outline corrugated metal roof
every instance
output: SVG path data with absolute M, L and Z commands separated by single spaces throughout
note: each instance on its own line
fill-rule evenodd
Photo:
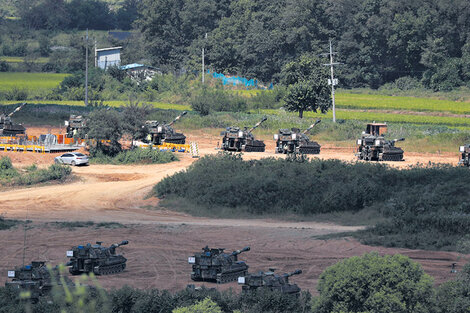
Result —
M 122 46 L 117 46 L 119 47 L 112 47 L 108 48 L 96 49 L 96 51 L 103 51 L 114 50 L 118 50 L 122 49 Z

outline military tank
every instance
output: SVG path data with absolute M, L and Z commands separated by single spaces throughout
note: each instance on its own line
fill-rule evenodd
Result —
M 460 156 L 459 163 L 457 164 L 465 166 L 470 167 L 470 144 L 465 144 L 467 145 L 461 146 L 459 148 Z
M 301 133 L 299 128 L 284 129 L 280 129 L 278 134 L 274 134 L 274 139 L 276 143 L 275 153 L 292 154 L 296 153 L 305 154 L 319 154 L 321 146 L 315 141 L 311 141 L 307 135 L 308 132 L 319 123 L 321 122 L 321 120 L 317 120 L 305 130 Z
M 265 145 L 263 141 L 255 139 L 252 133 L 253 129 L 254 130 L 262 124 L 262 123 L 268 119 L 265 116 L 261 121 L 248 130 L 246 126 L 244 129 L 237 127 L 229 127 L 224 131 L 221 132 L 222 140 L 222 144 L 221 148 L 225 151 L 234 151 L 238 152 L 242 151 L 247 152 L 265 152 Z
M 195 255 L 188 258 L 188 263 L 192 265 L 191 279 L 194 281 L 206 281 L 220 283 L 225 283 L 237 280 L 238 277 L 246 275 L 249 266 L 243 261 L 238 261 L 238 255 L 242 253 L 250 250 L 250 247 L 246 247 L 240 250 L 233 251 L 231 254 L 224 253 L 224 248 L 215 248 L 211 249 L 206 246 L 201 253 L 196 253 Z
M 275 269 L 270 269 L 266 272 L 259 271 L 261 272 L 245 275 L 247 276 L 241 276 L 238 278 L 238 282 L 242 287 L 242 292 L 248 292 L 259 289 L 268 289 L 274 291 L 278 291 L 285 294 L 289 294 L 298 295 L 301 290 L 296 284 L 289 284 L 289 277 L 303 273 L 301 270 L 296 270 L 293 272 L 287 273 L 280 275 L 274 273 Z
M 11 118 L 14 114 L 22 109 L 26 104 L 27 103 L 23 103 L 13 111 L 7 115 L 3 114 L 0 115 L 0 136 L 14 136 L 27 133 L 25 127 L 19 124 L 14 124 L 11 119 Z
M 89 243 L 73 247 L 72 250 L 67 251 L 66 255 L 70 258 L 66 265 L 70 267 L 69 272 L 74 275 L 93 273 L 97 275 L 104 275 L 113 274 L 121 272 L 125 269 L 127 259 L 121 255 L 116 255 L 116 248 L 129 243 L 126 239 L 120 243 L 113 244 L 109 247 L 101 246 L 102 242 L 97 242 L 93 245 Z
M 61 278 L 59 271 L 56 267 L 50 270 L 47 267 L 43 261 L 33 261 L 31 265 L 27 265 L 15 268 L 15 270 L 8 270 L 8 278 L 12 280 L 5 283 L 5 287 L 8 289 L 19 292 L 29 291 L 30 295 L 29 299 L 33 302 L 37 302 L 41 296 L 48 295 L 54 284 L 61 285 L 63 280 L 68 286 L 74 286 L 74 283 L 66 277 Z
M 372 123 L 367 123 L 366 130 L 362 133 L 361 138 L 356 141 L 358 146 L 356 155 L 360 160 L 373 161 L 403 161 L 403 157 L 404 151 L 400 148 L 395 146 L 395 142 L 404 141 L 404 138 L 390 140 L 386 140 L 384 136 L 387 130 L 387 124 L 383 123 Z
M 177 121 L 182 117 L 188 113 L 185 111 L 176 117 L 171 123 L 167 124 L 156 121 L 146 121 L 143 127 L 146 134 L 144 140 L 145 142 L 150 143 L 157 145 L 160 145 L 164 143 L 185 144 L 186 137 L 184 134 L 175 132 L 172 126 Z
M 86 120 L 80 115 L 70 115 L 69 120 L 65 121 L 66 131 L 66 137 L 68 138 L 72 138 L 77 137 L 79 131 L 86 126 Z

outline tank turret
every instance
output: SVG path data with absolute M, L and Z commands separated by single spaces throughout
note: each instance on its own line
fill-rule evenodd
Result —
M 356 155 L 360 160 L 373 161 L 402 161 L 404 152 L 401 148 L 395 147 L 395 143 L 406 139 L 404 138 L 388 140 L 384 137 L 387 130 L 387 124 L 383 123 L 374 123 L 376 122 L 367 124 L 366 129 L 362 134 L 361 138 L 356 141 L 358 146 Z
M 301 290 L 296 284 L 289 284 L 289 277 L 301 274 L 302 270 L 299 269 L 292 272 L 287 273 L 280 275 L 274 273 L 275 269 L 269 269 L 269 271 L 265 272 L 260 271 L 260 272 L 238 277 L 238 283 L 242 285 L 242 289 L 244 292 L 248 292 L 256 290 L 260 288 L 268 289 L 274 291 L 278 291 L 282 293 L 298 295 Z
M 66 137 L 69 138 L 73 138 L 78 136 L 78 132 L 83 128 L 86 126 L 86 120 L 83 116 L 79 115 L 70 115 L 69 120 L 65 121 L 66 131 Z
M 67 285 L 72 286 L 74 285 L 72 281 L 66 277 L 61 280 L 59 271 L 57 267 L 49 269 L 43 261 L 34 261 L 29 265 L 17 267 L 13 270 L 8 270 L 8 278 L 12 280 L 5 282 L 5 288 L 19 292 L 28 291 L 30 294 L 29 298 L 30 298 L 32 302 L 37 302 L 40 296 L 47 295 L 52 290 L 53 284 L 61 285 L 63 280 Z
M 11 117 L 16 113 L 22 109 L 26 104 L 27 103 L 22 103 L 22 104 L 10 113 L 8 115 L 2 114 L 0 114 L 0 136 L 14 136 L 26 133 L 26 129 L 22 125 L 18 124 L 13 124 Z
M 274 139 L 276 143 L 275 153 L 291 154 L 295 153 L 306 154 L 319 154 L 321 146 L 315 141 L 311 141 L 307 135 L 307 133 L 317 125 L 322 120 L 318 119 L 306 129 L 301 133 L 299 128 L 284 129 L 280 129 L 278 134 L 274 134 Z
M 191 279 L 195 281 L 206 281 L 220 283 L 225 283 L 235 281 L 241 275 L 246 275 L 249 266 L 243 261 L 238 261 L 238 255 L 246 251 L 250 251 L 250 247 L 246 247 L 240 250 L 236 250 L 229 254 L 225 253 L 223 248 L 210 249 L 207 245 L 201 253 L 196 253 L 195 255 L 188 258 L 188 263 L 192 265 Z
M 179 115 L 170 123 L 167 124 L 152 120 L 153 121 L 146 121 L 143 127 L 145 135 L 144 136 L 144 141 L 150 143 L 157 145 L 160 145 L 164 143 L 185 144 L 186 135 L 180 133 L 176 133 L 172 127 L 174 123 L 182 117 L 188 113 L 185 111 Z
M 102 242 L 97 241 L 95 245 L 89 244 L 76 246 L 69 250 L 66 255 L 70 258 L 66 265 L 70 267 L 69 272 L 74 275 L 93 273 L 97 275 L 104 275 L 113 274 L 121 272 L 125 269 L 127 259 L 121 255 L 116 254 L 116 248 L 129 243 L 126 239 L 120 243 L 113 244 L 109 247 L 101 246 Z
M 221 132 L 222 140 L 222 144 L 221 148 L 226 151 L 245 152 L 265 152 L 265 146 L 264 142 L 260 140 L 256 140 L 252 133 L 253 130 L 260 126 L 263 122 L 267 120 L 267 117 L 263 117 L 263 119 L 248 130 L 246 127 L 243 129 L 233 126 L 228 128 L 224 131 Z

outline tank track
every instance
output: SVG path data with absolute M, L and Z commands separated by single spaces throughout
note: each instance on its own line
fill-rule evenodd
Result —
M 265 146 L 258 146 L 246 145 L 245 148 L 245 152 L 265 152 Z
M 125 270 L 126 264 L 115 264 L 117 265 L 104 266 L 106 267 L 99 266 L 98 270 L 96 274 L 101 275 L 106 275 L 119 273 Z
M 187 138 L 179 139 L 174 139 L 168 138 L 170 139 L 165 139 L 164 141 L 165 143 L 180 144 L 185 144 L 185 139 Z
M 218 273 L 217 275 L 216 282 L 219 284 L 226 283 L 234 281 L 237 281 L 238 277 L 241 276 L 246 276 L 247 274 L 247 270 L 244 270 L 246 271 L 227 273 Z
M 382 156 L 382 160 L 385 161 L 403 161 L 403 154 L 388 154 L 384 153 Z
M 319 154 L 320 152 L 320 148 L 318 147 L 300 147 L 299 150 L 300 153 L 303 154 Z

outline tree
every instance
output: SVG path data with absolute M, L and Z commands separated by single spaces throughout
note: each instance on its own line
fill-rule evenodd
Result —
M 331 107 L 330 91 L 327 82 L 327 73 L 325 67 L 322 67 L 320 60 L 316 57 L 308 55 L 304 55 L 296 61 L 290 62 L 283 68 L 281 75 L 281 80 L 285 85 L 290 86 L 284 99 L 287 111 L 293 111 L 298 112 L 301 119 L 304 111 L 317 111 L 319 108 L 323 114 Z
M 125 106 L 122 113 L 123 121 L 123 131 L 131 136 L 132 142 L 132 146 L 135 139 L 139 138 L 143 138 L 144 135 L 143 128 L 146 118 L 151 111 L 152 107 L 151 105 L 144 103 L 140 105 L 137 101 L 132 101 L 132 99 L 129 99 L 129 103 Z
M 317 111 L 319 108 L 323 114 L 331 107 L 331 100 L 329 90 L 327 85 L 320 82 L 322 81 L 314 81 L 310 80 L 308 81 L 303 81 L 290 86 L 284 99 L 285 103 L 285 107 L 288 111 L 295 112 L 299 112 L 299 118 L 303 118 L 303 111 Z
M 342 261 L 328 268 L 321 274 L 318 289 L 320 295 L 313 300 L 313 312 L 365 312 L 402 313 L 431 312 L 433 307 L 433 298 L 434 294 L 432 278 L 424 272 L 420 265 L 404 255 L 387 255 L 382 257 L 375 253 L 371 253 L 358 257 L 353 257 Z
M 193 305 L 185 307 L 178 308 L 173 310 L 172 313 L 222 313 L 222 311 L 220 307 L 208 297 L 201 301 L 200 301 Z
M 123 126 L 122 119 L 118 112 L 107 107 L 106 109 L 101 109 L 91 112 L 86 122 L 86 126 L 82 130 L 88 137 L 88 139 L 92 139 L 95 141 L 91 144 L 90 155 L 94 156 L 99 153 L 101 153 L 112 157 L 122 151 L 121 145 L 119 141 L 123 134 Z

